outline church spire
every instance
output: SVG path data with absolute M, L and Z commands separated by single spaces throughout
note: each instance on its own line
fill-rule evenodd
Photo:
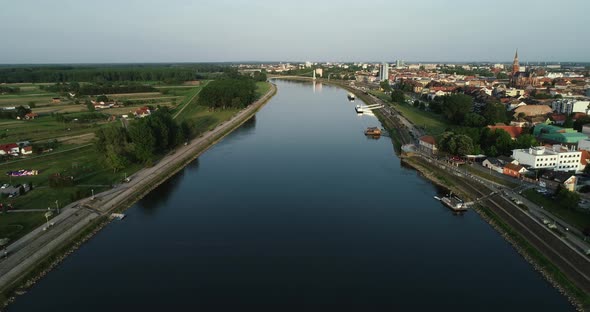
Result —
M 515 55 L 512 67 L 512 75 L 514 75 L 520 71 L 520 69 L 518 57 L 518 48 L 515 53 Z

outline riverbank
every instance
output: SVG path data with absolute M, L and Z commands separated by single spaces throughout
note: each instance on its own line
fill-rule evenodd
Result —
M 110 213 L 126 209 L 183 168 L 212 146 L 252 117 L 276 92 L 276 86 L 271 84 L 267 93 L 258 100 L 239 112 L 226 122 L 168 154 L 152 167 L 143 169 L 130 177 L 130 181 L 105 192 L 98 194 L 92 199 L 87 199 L 72 204 L 53 220 L 55 225 L 44 231 L 36 231 L 9 246 L 10 254 L 8 258 L 0 262 L 0 297 L 2 306 L 8 303 L 14 295 L 23 292 L 42 275 L 55 266 L 84 241 L 88 239 L 105 225 L 105 219 Z
M 587 294 L 579 288 L 571 281 L 548 259 L 537 249 L 521 234 L 517 232 L 511 227 L 498 215 L 489 208 L 479 204 L 474 206 L 474 211 L 493 228 L 537 271 L 543 276 L 545 280 L 567 298 L 577 311 L 586 311 L 590 306 L 590 299 Z M 414 169 L 431 182 L 447 189 L 467 200 L 473 200 L 477 198 L 471 191 L 461 186 L 461 184 L 452 182 L 456 178 L 442 170 L 417 159 L 417 157 L 403 157 L 402 162 Z

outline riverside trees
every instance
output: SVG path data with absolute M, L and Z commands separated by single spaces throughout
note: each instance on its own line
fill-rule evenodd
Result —
M 97 151 L 104 156 L 104 162 L 115 172 L 126 167 L 129 163 L 144 163 L 149 164 L 158 156 L 170 150 L 175 147 L 180 143 L 189 139 L 192 134 L 190 126 L 184 122 L 179 125 L 173 120 L 169 111 L 165 108 L 160 108 L 148 117 L 138 120 L 130 125 L 128 129 L 121 127 L 112 127 L 100 129 L 96 133 L 97 140 L 96 145 Z
M 200 94 L 198 102 L 201 105 L 215 109 L 236 108 L 242 108 L 247 106 L 256 99 L 256 85 L 253 79 L 244 77 L 242 78 L 232 78 L 213 81 L 208 84 L 203 89 Z

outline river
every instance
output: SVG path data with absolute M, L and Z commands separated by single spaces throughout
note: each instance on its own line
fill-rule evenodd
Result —
M 128 210 L 125 220 L 112 222 L 11 305 L 8 311 L 141 311 L 198 310 L 207 311 L 232 310 L 351 310 L 358 311 L 381 310 L 529 311 L 560 311 L 572 309 L 565 298 L 554 289 L 492 228 L 473 211 L 455 215 L 433 198 L 438 190 L 413 170 L 401 166 L 389 138 L 369 139 L 362 134 L 365 127 L 381 125 L 374 116 L 357 116 L 343 89 L 331 86 L 301 82 L 277 81 L 278 93 L 256 116 Z

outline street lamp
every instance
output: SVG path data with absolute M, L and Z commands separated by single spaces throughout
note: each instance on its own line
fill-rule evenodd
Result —
M 91 199 L 94 200 L 95 198 L 94 194 L 94 190 L 92 189 L 91 188 L 92 195 Z
M 58 200 L 55 201 L 56 205 L 57 213 L 59 214 L 60 213 L 59 209 Z
M 50 207 L 48 207 L 48 211 L 43 215 L 46 217 L 46 228 L 44 229 L 48 229 L 49 227 L 48 219 L 53 215 L 53 214 Z

